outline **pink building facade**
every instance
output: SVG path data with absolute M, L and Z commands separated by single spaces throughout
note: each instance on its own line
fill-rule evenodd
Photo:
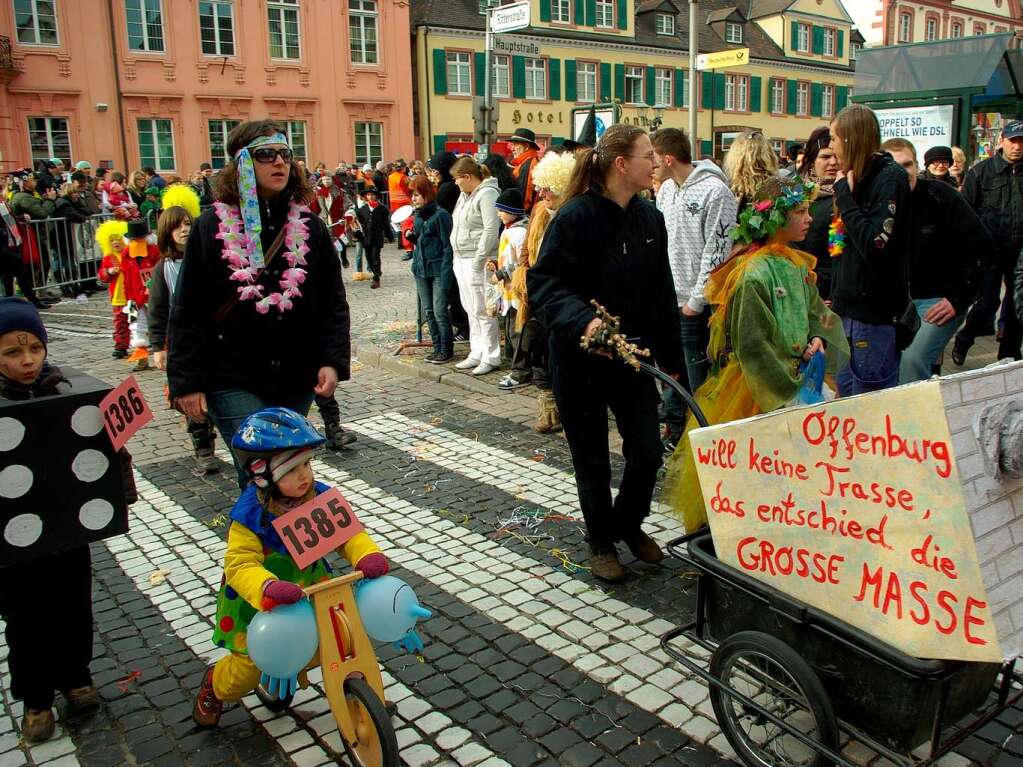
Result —
M 0 171 L 17 168 L 44 157 L 102 162 L 124 171 L 151 165 L 161 172 L 186 176 L 204 162 L 223 167 L 225 135 L 240 121 L 268 116 L 285 122 L 297 155 L 308 163 L 368 162 L 414 156 L 413 105 L 408 3 L 401 0 L 0 0 L 0 35 L 10 39 L 8 56 L 0 37 Z

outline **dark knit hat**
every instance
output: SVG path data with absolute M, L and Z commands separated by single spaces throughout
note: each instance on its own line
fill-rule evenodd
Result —
M 495 207 L 501 211 L 520 216 L 525 214 L 523 196 L 521 190 L 515 187 L 511 187 L 502 191 L 495 202 Z
M 933 162 L 944 160 L 950 165 L 953 163 L 953 155 L 950 147 L 944 146 L 935 146 L 927 150 L 924 156 L 924 165 L 925 167 Z
M 145 219 L 133 219 L 127 223 L 126 239 L 137 239 L 147 237 L 150 233 L 149 225 Z
M 0 335 L 17 331 L 27 331 L 39 338 L 44 344 L 48 344 L 47 333 L 40 316 L 35 306 L 22 298 L 14 297 L 0 298 Z

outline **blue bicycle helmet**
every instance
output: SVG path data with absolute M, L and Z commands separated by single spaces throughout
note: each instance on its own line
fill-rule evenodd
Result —
M 275 407 L 261 410 L 247 417 L 241 424 L 232 439 L 232 447 L 236 450 L 248 454 L 272 453 L 284 450 L 308 447 L 314 447 L 324 444 L 326 440 L 312 425 L 306 418 L 291 409 Z

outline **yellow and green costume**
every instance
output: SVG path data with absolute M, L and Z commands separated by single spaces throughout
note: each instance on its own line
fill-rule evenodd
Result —
M 792 401 L 803 383 L 799 368 L 808 340 L 818 336 L 826 343 L 826 373 L 833 374 L 847 363 L 849 350 L 840 319 L 822 302 L 816 286 L 815 257 L 779 244 L 754 244 L 751 249 L 727 261 L 710 274 L 704 295 L 715 308 L 710 321 L 710 376 L 696 392 L 696 400 L 712 426 L 772 411 Z M 687 433 L 698 425 L 690 415 L 685 434 L 669 460 L 661 500 L 680 516 L 688 532 L 707 524 L 706 512 Z

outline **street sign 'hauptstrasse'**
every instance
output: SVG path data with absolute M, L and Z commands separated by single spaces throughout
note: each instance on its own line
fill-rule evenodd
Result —
M 530 25 L 530 2 L 521 2 L 513 4 L 502 6 L 493 10 L 491 20 L 491 28 L 494 33 L 500 33 L 513 31 L 525 28 Z

